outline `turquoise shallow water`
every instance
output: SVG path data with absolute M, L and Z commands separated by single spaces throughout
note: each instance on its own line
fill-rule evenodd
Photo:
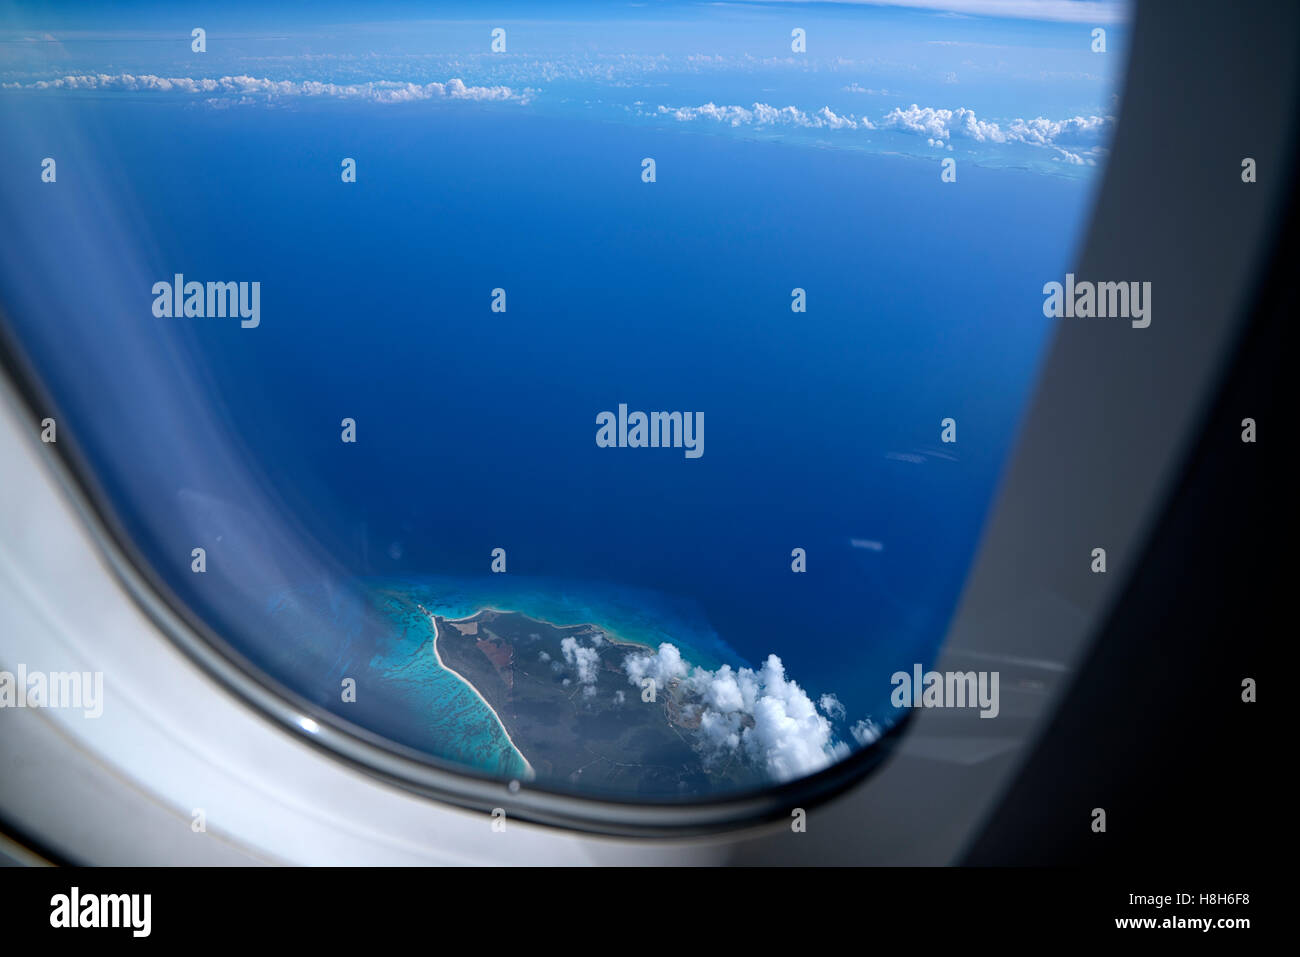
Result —
M 433 652 L 433 625 L 410 603 L 397 600 L 397 595 L 424 606 L 429 612 L 452 619 L 467 617 L 489 607 L 518 612 L 558 624 L 591 623 L 624 640 L 655 646 L 664 641 L 674 643 L 690 663 L 715 668 L 722 663 L 745 664 L 688 604 L 648 590 L 600 583 L 585 584 L 548 579 L 474 578 L 431 576 L 367 580 L 383 626 L 368 664 L 373 678 L 384 684 L 386 693 L 403 702 L 418 716 L 417 732 L 423 749 L 445 759 L 503 776 L 526 777 L 529 769 L 489 707 L 457 675 L 440 666 Z
M 517 577 L 497 575 L 475 578 L 452 576 L 428 576 L 368 580 L 366 586 L 380 590 L 402 591 L 424 605 L 430 612 L 454 619 L 470 616 L 486 608 L 513 611 L 561 625 L 591 623 L 624 640 L 654 647 L 665 641 L 675 644 L 689 662 L 712 669 L 724 663 L 736 666 L 748 663 L 715 632 L 692 602 L 647 589 L 599 582 L 576 582 L 546 577 Z
M 527 777 L 529 768 L 488 706 L 455 674 L 439 665 L 433 649 L 434 629 L 428 618 L 417 610 L 388 600 L 381 604 L 393 630 L 380 644 L 368 663 L 373 676 L 383 683 L 387 695 L 404 701 L 416 717 L 413 730 L 423 741 L 423 749 L 439 757 L 506 777 Z

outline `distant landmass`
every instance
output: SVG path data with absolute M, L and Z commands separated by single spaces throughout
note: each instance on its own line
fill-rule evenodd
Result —
M 653 701 L 644 701 L 640 687 L 630 683 L 623 663 L 628 655 L 654 652 L 645 646 L 613 639 L 595 624 L 557 625 L 519 613 L 486 609 L 466 618 L 449 619 L 420 608 L 436 628 L 435 651 L 441 666 L 452 671 L 475 690 L 494 712 L 534 775 L 554 783 L 655 797 L 696 794 L 763 783 L 754 770 L 738 759 L 707 766 L 690 734 L 698 728 L 700 711 L 686 682 L 673 678 L 657 689 Z

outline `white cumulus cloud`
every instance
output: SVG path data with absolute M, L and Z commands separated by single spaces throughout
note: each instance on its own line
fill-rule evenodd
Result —
M 850 729 L 850 733 L 856 742 L 861 746 L 869 745 L 881 736 L 881 729 L 871 718 L 864 718 L 855 723 Z
M 759 669 L 723 665 L 715 670 L 687 666 L 675 645 L 663 642 L 656 652 L 629 655 L 623 665 L 631 684 L 639 686 L 644 677 L 654 678 L 661 689 L 672 678 L 683 684 L 686 705 L 699 719 L 698 745 L 707 764 L 738 755 L 776 781 L 784 781 L 816 772 L 849 753 L 849 746 L 837 740 L 831 720 L 844 717 L 844 707 L 834 695 L 822 695 L 819 707 L 798 683 L 788 678 L 780 658 L 771 654 Z
M 632 685 L 640 687 L 644 679 L 648 677 L 654 679 L 656 687 L 663 687 L 673 678 L 684 678 L 689 670 L 678 649 L 670 643 L 662 643 L 654 654 L 631 654 L 625 659 L 624 668 Z
M 818 702 L 820 709 L 831 718 L 835 718 L 842 719 L 846 717 L 846 710 L 844 706 L 835 695 L 827 693 L 821 696 Z
M 878 127 L 925 136 L 931 145 L 941 146 L 955 137 L 982 143 L 1004 144 L 1017 143 L 1050 149 L 1056 154 L 1053 158 L 1076 164 L 1095 164 L 1095 158 L 1080 154 L 1101 152 L 1105 141 L 1113 130 L 1116 119 L 1112 116 L 1078 116 L 1061 120 L 1052 120 L 1045 117 L 1012 120 L 1003 125 L 996 122 L 979 119 L 973 111 L 965 108 L 950 109 L 912 106 L 894 108 L 881 121 Z
M 1051 150 L 1054 159 L 1067 163 L 1095 165 L 1114 126 L 1115 117 L 1093 115 L 1054 120 L 1042 116 L 1030 119 L 1017 118 L 1004 122 L 982 119 L 971 108 L 895 107 L 874 124 L 869 118 L 835 112 L 828 106 L 809 112 L 793 106 L 777 107 L 760 102 L 745 106 L 708 103 L 698 106 L 658 106 L 654 114 L 683 122 L 711 122 L 734 128 L 771 128 L 784 127 L 819 130 L 887 130 L 924 136 L 929 146 L 951 151 L 954 138 L 981 144 L 1021 144 Z M 862 90 L 857 86 L 845 89 Z
M 748 107 L 733 105 L 720 105 L 710 102 L 700 106 L 680 107 L 658 106 L 657 113 L 683 122 L 706 120 L 734 127 L 748 126 L 763 127 L 785 126 L 814 129 L 873 129 L 869 119 L 839 114 L 825 106 L 811 113 L 799 109 L 793 106 L 779 107 L 757 102 Z
M 561 649 L 566 662 L 577 670 L 579 682 L 584 685 L 591 685 L 596 681 L 599 669 L 599 654 L 596 649 L 582 646 L 572 637 L 565 637 L 561 643 Z

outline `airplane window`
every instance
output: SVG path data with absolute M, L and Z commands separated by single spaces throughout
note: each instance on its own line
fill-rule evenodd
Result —
M 1118 113 L 1128 6 L 1061 2 L 1007 6 L 1006 17 L 955 3 L 504 7 L 499 23 L 467 5 L 352 22 L 331 7 L 190 24 L 174 13 L 116 13 L 106 40 L 92 12 L 58 14 L 49 36 L 19 22 L 0 62 L 0 308 L 11 361 L 26 376 L 34 432 L 75 468 L 109 527 L 159 590 L 254 677 L 302 703 L 314 721 L 358 731 L 440 768 L 570 795 L 671 805 L 803 781 L 878 743 L 907 711 L 901 688 L 935 661 L 1054 327 L 1047 284 L 1067 284 Z M 979 686 L 980 706 L 996 711 L 996 687 Z

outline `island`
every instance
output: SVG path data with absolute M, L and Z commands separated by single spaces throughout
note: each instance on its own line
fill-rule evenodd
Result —
M 435 629 L 433 646 L 440 665 L 461 677 L 491 709 L 537 779 L 562 787 L 659 800 L 673 796 L 685 797 L 760 784 L 753 771 L 739 760 L 708 764 L 701 756 L 695 736 L 700 711 L 686 681 L 671 680 L 647 702 L 638 687 L 630 682 L 623 664 L 629 655 L 651 653 L 654 649 L 613 638 L 595 624 L 558 625 L 516 612 L 487 609 L 455 621 L 420 608 Z

